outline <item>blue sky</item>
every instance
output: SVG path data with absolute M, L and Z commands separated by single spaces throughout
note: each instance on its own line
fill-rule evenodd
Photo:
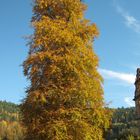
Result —
M 104 78 L 104 83 L 105 101 L 112 107 L 120 107 L 122 106 L 127 107 L 134 106 L 134 102 L 132 100 L 134 96 L 134 85 L 136 69 L 140 66 L 140 26 L 140 18 L 139 9 L 140 1 L 138 0 L 98 0 L 85 0 L 85 1 L 89 7 L 85 15 L 89 19 L 96 24 L 100 32 L 100 36 L 95 39 L 94 49 L 99 57 L 100 61 L 99 70 Z M 0 9 L 0 48 L 1 52 L 0 57 L 0 100 L 5 100 L 17 103 L 19 103 L 25 94 L 25 90 L 28 84 L 27 80 L 23 75 L 23 70 L 21 66 L 20 66 L 27 56 L 28 48 L 26 45 L 27 41 L 23 37 L 29 35 L 33 32 L 30 26 L 30 19 L 32 15 L 32 11 L 31 0 L 16 0 L 12 1 L 6 0 L 1 0 Z

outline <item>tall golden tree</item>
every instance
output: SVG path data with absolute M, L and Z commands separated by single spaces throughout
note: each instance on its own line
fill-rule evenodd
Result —
M 95 24 L 91 24 L 90 21 L 84 18 L 84 12 L 86 8 L 85 4 L 78 0 L 34 0 L 32 23 L 34 29 L 34 33 L 30 41 L 30 46 L 29 55 L 23 64 L 24 68 L 24 73 L 30 81 L 30 86 L 27 90 L 27 95 L 22 104 L 23 122 L 27 128 L 26 139 L 29 140 L 102 140 L 104 131 L 109 125 L 109 118 L 110 114 L 104 107 L 102 83 L 102 79 L 97 70 L 98 64 L 98 58 L 92 48 L 93 39 L 99 34 Z

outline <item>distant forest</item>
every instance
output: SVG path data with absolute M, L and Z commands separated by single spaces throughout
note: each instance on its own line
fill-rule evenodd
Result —
M 0 101 L 0 140 L 23 140 L 24 136 L 24 131 L 23 127 L 21 127 L 20 119 L 21 119 L 19 107 L 18 105 L 4 101 Z
M 135 109 L 134 107 L 128 108 L 122 108 L 124 107 L 116 109 L 113 110 L 114 114 L 113 112 L 112 122 L 112 126 L 110 130 L 108 132 L 106 136 L 106 140 L 140 140 L 140 136 L 139 138 L 140 133 L 138 131 L 139 126 L 137 118 L 136 119 Z
M 139 136 L 138 127 L 138 122 L 136 118 L 135 112 L 135 108 L 120 108 L 116 109 L 112 109 L 114 113 L 113 112 L 112 127 L 106 134 L 106 140 L 137 140 L 139 139 L 138 134 Z M 21 118 L 19 106 L 15 104 L 4 101 L 0 101 L 0 140 L 22 140 L 24 137 L 24 129 L 21 125 L 20 120 Z

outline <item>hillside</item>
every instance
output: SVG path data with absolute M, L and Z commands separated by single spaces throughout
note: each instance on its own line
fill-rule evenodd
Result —
M 112 127 L 109 132 L 106 139 L 109 140 L 132 140 L 130 139 L 134 140 L 132 139 L 138 140 L 139 138 L 138 139 L 139 134 L 138 129 L 139 125 L 138 127 L 138 122 L 136 118 L 135 109 L 136 108 L 117 108 L 119 109 L 115 109 L 114 112 L 112 120 Z
M 136 119 L 135 110 L 135 108 L 119 108 L 117 109 L 113 109 L 113 110 L 112 127 L 108 132 L 106 138 L 106 140 L 128 140 L 133 137 L 133 139 L 138 140 L 138 123 Z M 21 127 L 20 122 L 20 113 L 19 106 L 15 104 L 4 101 L 0 101 L 0 140 L 21 140 L 23 139 L 23 135 L 24 129 Z
M 19 109 L 18 105 L 15 105 L 15 104 L 4 101 L 0 101 L 0 140 L 22 140 L 23 138 L 23 131 L 24 131 L 19 122 L 20 121 L 19 116 L 20 116 L 19 113 Z
M 18 105 L 16 105 L 13 103 L 9 103 L 5 101 L 0 101 L 0 121 L 4 120 L 5 121 L 11 122 L 15 121 L 19 121 L 19 109 Z

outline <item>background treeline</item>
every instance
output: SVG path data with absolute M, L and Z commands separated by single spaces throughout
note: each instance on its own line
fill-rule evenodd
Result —
M 113 112 L 112 122 L 112 126 L 107 135 L 107 140 L 139 140 L 140 138 L 140 134 L 138 130 L 140 124 L 138 122 L 135 112 L 135 108 L 131 107 L 133 108 L 121 108 L 115 109 L 113 110 L 114 114 Z
M 22 140 L 24 135 L 23 132 L 24 134 L 24 129 L 21 127 L 20 122 L 20 118 L 21 118 L 19 114 L 20 110 L 19 112 L 19 106 L 12 103 L 11 103 L 4 101 L 0 101 L 0 140 Z
M 113 109 L 113 110 L 112 127 L 108 132 L 106 136 L 106 140 L 137 140 L 139 139 L 138 135 L 139 136 L 138 128 L 139 126 L 138 122 L 136 118 L 135 112 L 135 108 L 119 108 L 117 109 Z M 22 126 L 21 127 L 20 118 L 21 118 L 20 113 L 19 106 L 15 104 L 4 101 L 0 101 L 0 140 L 22 140 L 24 136 L 24 130 Z

